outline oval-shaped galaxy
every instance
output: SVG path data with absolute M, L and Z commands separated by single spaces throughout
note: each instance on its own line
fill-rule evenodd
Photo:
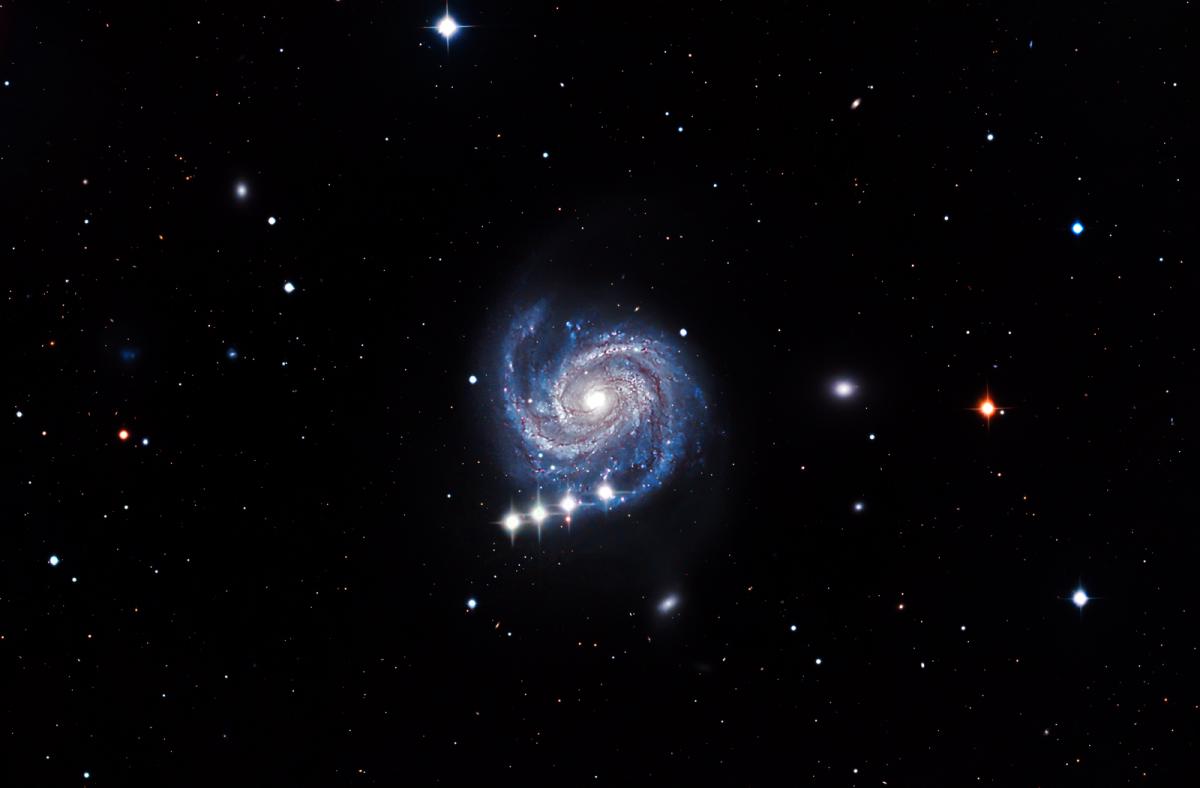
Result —
M 661 485 L 682 464 L 700 456 L 700 434 L 708 406 L 687 365 L 681 348 L 658 333 L 627 322 L 608 325 L 589 319 L 553 320 L 548 302 L 543 302 L 518 315 L 506 334 L 503 350 L 504 415 L 517 458 L 535 479 L 537 488 L 553 500 L 569 495 L 573 506 L 599 504 L 610 506 L 631 500 Z

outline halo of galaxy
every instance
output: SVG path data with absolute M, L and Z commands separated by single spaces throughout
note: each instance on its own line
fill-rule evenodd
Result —
M 643 499 L 680 469 L 701 459 L 708 404 L 681 347 L 661 333 L 628 320 L 610 322 L 598 317 L 560 317 L 547 299 L 517 313 L 504 335 L 500 352 L 503 418 L 516 476 L 530 475 L 540 490 L 566 496 L 583 508 L 593 505 L 610 507 Z

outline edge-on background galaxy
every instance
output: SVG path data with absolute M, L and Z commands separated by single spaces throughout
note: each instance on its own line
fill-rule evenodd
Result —
M 562 516 L 568 523 L 575 512 L 592 507 L 607 508 L 638 499 L 662 485 L 679 467 L 701 458 L 701 434 L 707 418 L 707 403 L 686 363 L 680 347 L 628 320 L 607 326 L 592 319 L 558 319 L 545 299 L 517 314 L 504 336 L 502 349 L 503 415 L 512 443 L 517 477 L 530 474 L 539 493 L 526 514 L 508 513 L 502 523 L 512 532 L 526 522 L 539 526 L 550 516 Z

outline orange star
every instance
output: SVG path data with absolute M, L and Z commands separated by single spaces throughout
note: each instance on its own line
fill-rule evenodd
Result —
M 974 410 L 981 414 L 989 424 L 991 419 L 994 415 L 1004 415 L 1006 408 L 995 403 L 990 396 L 990 389 L 985 389 L 985 395 Z

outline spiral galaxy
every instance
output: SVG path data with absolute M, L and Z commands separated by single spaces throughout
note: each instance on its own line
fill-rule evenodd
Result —
M 549 306 L 543 301 L 516 317 L 503 341 L 503 413 L 521 469 L 534 475 L 540 498 L 527 517 L 511 512 L 503 521 L 512 531 L 528 520 L 536 524 L 556 513 L 569 518 L 576 507 L 619 505 L 658 487 L 683 463 L 700 457 L 700 430 L 707 410 L 703 394 L 686 367 L 681 349 L 665 340 L 625 324 L 603 326 L 586 319 L 551 321 Z M 559 503 L 551 509 L 541 502 L 541 492 Z

